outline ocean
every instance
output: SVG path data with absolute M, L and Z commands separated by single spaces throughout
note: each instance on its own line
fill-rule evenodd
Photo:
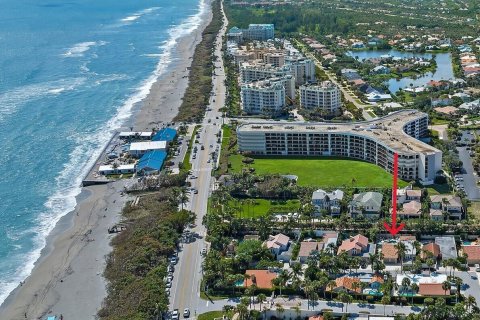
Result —
M 102 0 L 74 0 L 70 1 L 50 0 L 3 0 L 0 12 L 0 248 L 0 304 L 4 301 L 10 292 L 29 275 L 46 242 L 46 238 L 61 217 L 74 209 L 82 179 L 116 129 L 130 117 L 133 106 L 144 98 L 157 77 L 174 67 L 177 54 L 175 44 L 180 37 L 193 31 L 200 23 L 201 15 L 206 8 L 204 0 Z

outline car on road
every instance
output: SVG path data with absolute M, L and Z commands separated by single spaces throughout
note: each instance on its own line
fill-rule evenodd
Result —
M 205 248 L 204 248 L 201 250 L 201 254 L 204 255 L 208 254 L 207 253 L 207 249 Z
M 207 163 L 211 163 L 211 159 L 208 159 Z
M 189 308 L 185 308 L 183 314 L 184 318 L 188 318 L 190 316 L 190 312 Z
M 173 280 L 173 275 L 168 275 L 167 277 L 167 281 L 170 282 L 174 281 Z
M 168 297 L 169 295 L 170 297 L 170 288 L 166 288 L 165 291 Z
M 177 264 L 177 258 L 176 257 L 172 257 L 171 259 L 170 257 L 170 264 L 174 265 Z
M 194 192 L 194 194 L 198 194 L 198 190 L 195 189 Z
M 166 282 L 165 286 L 167 287 L 165 288 L 171 288 L 172 286 L 172 282 Z
M 197 179 L 197 176 L 193 175 L 189 178 L 193 179 Z
M 168 265 L 167 270 L 169 272 L 173 272 L 174 271 L 174 267 L 172 265 Z
M 179 318 L 179 313 L 178 309 L 174 309 L 171 314 L 171 319 L 174 320 L 178 320 Z
M 480 272 L 480 264 L 475 264 L 475 270 L 476 272 Z

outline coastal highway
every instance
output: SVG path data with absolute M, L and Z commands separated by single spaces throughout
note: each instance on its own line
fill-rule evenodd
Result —
M 192 159 L 192 174 L 195 178 L 189 177 L 192 187 L 198 190 L 198 194 L 191 193 L 186 208 L 196 213 L 195 227 L 190 231 L 197 235 L 191 243 L 181 243 L 178 262 L 175 268 L 170 297 L 170 310 L 178 309 L 182 315 L 184 307 L 190 309 L 192 318 L 196 316 L 196 311 L 205 308 L 209 302 L 200 299 L 200 285 L 202 277 L 202 261 L 201 250 L 209 247 L 205 240 L 206 231 L 202 223 L 202 219 L 206 212 L 208 199 L 212 190 L 213 180 L 211 173 L 215 162 L 212 158 L 211 153 L 216 150 L 219 155 L 221 146 L 216 135 L 221 130 L 222 114 L 219 110 L 225 105 L 225 75 L 223 65 L 221 48 L 222 44 L 222 38 L 226 31 L 227 21 L 225 17 L 224 23 L 217 37 L 215 45 L 215 72 L 212 78 L 213 88 L 209 105 L 199 131 L 200 135 L 196 159 Z M 205 147 L 201 151 L 201 145 Z

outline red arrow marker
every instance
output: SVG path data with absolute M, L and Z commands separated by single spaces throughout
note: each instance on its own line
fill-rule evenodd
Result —
M 403 223 L 397 226 L 397 191 L 398 169 L 398 154 L 394 152 L 394 169 L 393 178 L 392 201 L 392 223 L 391 227 L 387 222 L 384 222 L 384 226 L 389 233 L 393 236 L 394 236 L 405 227 L 405 223 Z

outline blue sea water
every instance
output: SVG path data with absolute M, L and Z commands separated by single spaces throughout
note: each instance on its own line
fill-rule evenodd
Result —
M 132 106 L 145 97 L 154 81 L 171 67 L 176 55 L 175 46 L 177 39 L 195 29 L 200 23 L 201 15 L 206 8 L 204 0 L 70 0 L 2 0 L 0 12 L 0 303 L 30 273 L 44 246 L 46 237 L 60 218 L 74 208 L 82 178 L 112 134 L 131 114 Z

